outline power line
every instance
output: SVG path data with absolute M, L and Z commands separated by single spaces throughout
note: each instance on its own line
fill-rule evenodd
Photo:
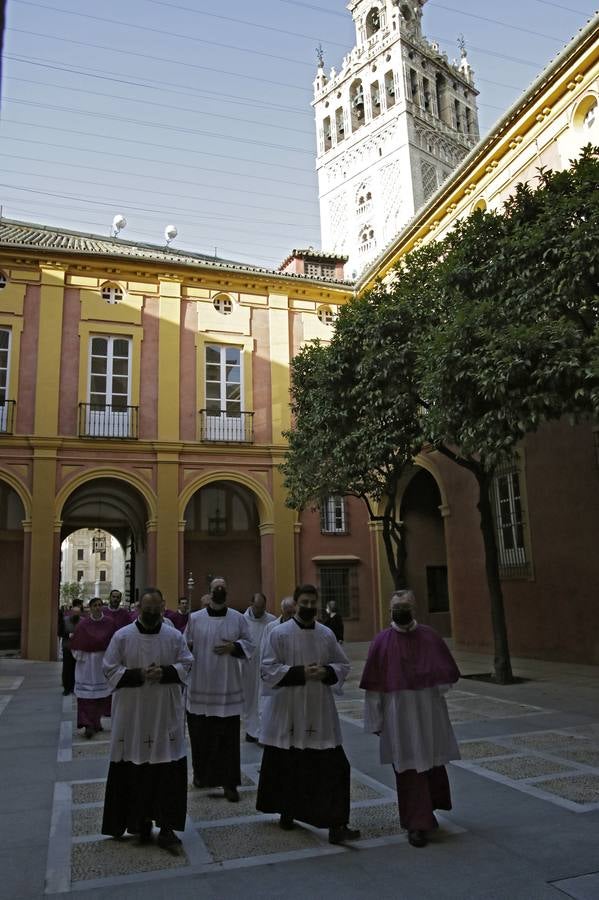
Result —
M 32 215 L 25 207 L 33 206 L 35 210 L 38 208 L 37 204 L 33 201 L 18 199 L 9 197 L 4 199 L 10 200 L 13 205 L 11 208 L 15 209 L 24 208 L 24 215 Z M 71 217 L 71 221 L 79 223 L 106 231 L 108 230 L 108 226 L 106 222 L 92 222 L 86 219 L 81 218 L 76 214 Z M 150 242 L 158 245 L 155 231 L 149 232 L 135 227 L 135 235 L 150 237 Z M 231 250 L 221 247 L 223 253 L 245 256 L 249 259 L 254 259 L 240 249 L 236 245 L 232 245 Z M 177 249 L 182 248 L 188 248 L 192 252 L 202 252 L 197 250 L 197 245 L 193 245 L 188 242 L 181 241 L 177 239 Z M 63 204 L 55 203 L 49 201 L 44 203 L 44 207 L 50 207 L 60 209 L 72 209 Z M 254 246 L 263 250 L 264 243 L 253 243 L 244 241 L 243 248 Z M 261 259 L 265 260 L 269 260 L 278 264 L 281 260 L 281 256 L 277 257 L 265 256 L 261 255 Z M 206 238 L 210 245 L 214 236 L 220 241 L 220 237 L 211 231 Z M 139 221 L 148 223 L 154 221 L 150 219 L 142 218 Z M 10 216 L 5 214 L 3 218 L 16 218 L 12 212 Z M 43 227 L 55 227 L 59 230 L 68 226 L 50 226 Z
M 121 197 L 104 201 L 65 193 L 22 187 L 12 184 L 0 183 L 0 187 L 36 195 L 61 199 L 112 209 L 117 206 L 130 210 L 142 212 L 157 213 L 164 217 L 167 213 L 177 213 L 179 217 L 193 216 L 193 211 L 180 209 L 176 207 L 171 207 L 167 210 L 156 207 L 138 205 L 136 201 L 129 201 Z M 191 226 L 198 225 L 203 225 L 214 220 L 222 222 L 234 221 L 243 221 L 237 216 L 227 216 L 216 214 L 210 214 L 208 220 L 202 219 L 189 219 L 184 223 Z M 279 228 L 296 228 L 296 222 L 279 222 L 268 220 L 251 219 L 246 221 L 252 225 L 273 225 Z M 247 229 L 231 227 L 227 225 L 228 231 L 235 231 L 245 234 Z
M 186 6 L 164 2 L 164 0 L 145 0 L 147 2 L 170 9 L 176 9 L 186 11 L 194 14 L 237 24 L 242 24 L 251 27 L 282 34 L 297 38 L 301 38 L 314 41 L 319 41 L 320 39 L 316 37 L 263 24 L 231 17 L 220 15 L 199 10 Z M 327 44 L 331 46 L 336 46 L 344 48 L 347 45 L 337 42 L 328 40 Z
M 306 174 L 306 168 L 275 162 L 268 162 L 257 159 L 249 159 L 201 150 L 185 146 L 185 152 L 190 154 L 249 163 L 253 166 L 259 165 L 299 172 Z M 43 129 L 105 140 L 105 134 L 82 131 L 44 124 L 9 119 L 3 116 L 1 122 Z M 171 155 L 173 151 L 173 145 L 164 145 L 143 140 L 143 146 L 167 150 Z M 115 142 L 140 144 L 136 138 L 122 138 L 111 134 L 110 141 Z
M 132 160 L 136 162 L 147 162 L 156 164 L 164 167 L 164 161 L 127 154 L 123 154 L 90 148 L 83 148 L 75 147 L 27 138 L 20 138 L 6 135 L 2 135 L 3 142 L 8 140 L 29 145 L 33 144 L 60 150 L 73 150 L 79 153 L 91 153 L 103 156 Z M 177 161 L 177 168 L 187 168 L 195 171 L 216 173 L 217 174 L 238 176 L 247 179 L 257 180 L 280 184 L 288 186 L 292 186 L 290 182 L 284 179 L 279 179 L 236 171 L 197 166 Z M 278 194 L 278 198 L 305 203 L 312 202 L 300 198 L 288 197 Z M 161 180 L 168 181 L 180 181 L 179 179 L 163 178 L 161 173 Z M 62 163 L 58 160 L 58 164 L 70 166 L 74 163 Z M 218 189 L 237 190 L 237 188 L 222 188 Z M 28 158 L 20 155 L 15 158 L 26 159 Z M 263 191 L 250 192 L 262 195 Z M 85 168 L 95 169 L 95 166 L 85 166 Z M 243 188 L 242 193 L 249 192 Z M 55 130 L 61 131 L 64 129 L 56 128 Z M 79 134 L 85 134 L 78 132 L 69 132 Z M 31 123 L 17 123 L 29 125 Z M 195 182 L 182 182 L 180 183 L 195 183 Z M 38 160 L 46 162 L 48 160 Z
M 199 135 L 205 137 L 214 138 L 262 147 L 269 149 L 296 153 L 313 156 L 313 152 L 309 150 L 287 145 L 280 145 L 216 132 L 193 129 L 134 119 L 124 116 L 106 113 L 102 113 L 30 100 L 21 99 L 4 96 L 2 102 L 44 109 L 73 113 L 84 116 L 122 122 L 133 125 L 183 134 Z
M 228 103 L 265 109 L 306 116 L 313 118 L 312 112 L 304 107 L 292 106 L 257 100 L 252 98 L 210 91 L 199 91 L 178 82 L 171 82 L 159 81 L 147 78 L 132 80 L 132 78 L 119 78 L 104 74 L 104 70 L 88 67 L 84 69 L 68 66 L 60 61 L 39 57 L 34 58 L 25 56 L 5 53 L 4 60 L 10 60 L 20 63 L 71 74 L 82 75 L 86 77 L 153 90 L 189 97 L 198 96 L 211 102 Z M 173 90 L 174 87 L 183 87 L 185 91 Z
M 114 99 L 127 102 L 138 103 L 175 111 L 203 115 L 202 110 L 186 107 L 176 106 L 169 103 L 162 103 L 152 100 L 145 100 L 141 98 L 135 98 L 123 97 L 119 95 L 66 85 L 55 84 L 28 79 L 15 76 L 6 76 L 6 80 L 17 81 L 50 88 L 54 88 Z M 219 113 L 209 112 L 210 118 L 219 118 L 249 124 L 253 124 L 263 127 L 275 128 L 280 131 L 286 131 L 313 136 L 313 131 L 281 125 L 277 122 L 266 122 Z
M 246 73 L 235 72 L 183 61 L 179 59 L 166 58 L 152 54 L 147 54 L 129 49 L 124 50 L 113 46 L 89 43 L 46 33 L 36 32 L 12 26 L 8 26 L 4 31 L 19 33 L 39 37 L 45 40 L 49 39 L 78 46 L 92 48 L 125 55 L 129 57 L 135 57 L 151 60 L 154 65 L 158 62 L 163 62 L 197 70 L 208 71 L 226 76 L 242 78 L 246 80 L 268 84 L 272 86 L 281 87 L 308 92 L 307 88 L 285 82 L 272 80 L 250 75 Z
M 241 203 L 219 199 L 215 200 L 206 197 L 188 194 L 180 194 L 152 189 L 152 195 L 180 199 L 195 200 L 201 203 L 218 203 L 231 206 L 239 209 Z M 58 163 L 71 168 L 80 168 L 91 169 L 95 171 L 122 175 L 127 177 L 148 178 L 156 180 L 153 175 L 137 175 L 133 173 L 123 173 L 113 170 L 68 163 Z M 46 172 L 40 174 L 35 172 L 4 168 L 0 168 L 0 171 L 35 177 L 51 178 L 55 180 L 63 180 L 65 176 L 55 175 L 50 175 Z M 113 188 L 117 190 L 121 189 L 124 185 L 112 184 L 105 182 L 100 183 L 86 179 L 76 179 L 69 175 L 69 183 L 87 184 L 97 187 Z M 272 207 L 267 207 L 250 204 L 243 202 L 244 208 L 272 212 Z M 127 189 L 139 192 L 145 192 L 148 188 L 138 187 L 128 184 Z M 6 154 L 2 157 L 27 160 L 31 158 Z M 318 216 L 306 212 L 302 214 L 309 218 L 318 218 Z M 197 187 L 211 187 L 211 185 L 196 184 Z M 246 221 L 236 215 L 236 221 Z M 44 163 L 48 160 L 33 160 Z M 230 187 L 228 190 L 237 190 Z M 192 182 L 182 182 L 188 184 Z
M 545 5 L 560 9 L 577 14 L 588 16 L 591 14 L 589 13 L 578 10 L 553 2 L 550 0 L 535 0 L 535 2 Z
M 492 24 L 501 26 L 509 29 L 547 39 L 552 41 L 561 42 L 560 38 L 554 36 L 546 35 L 540 32 L 530 29 L 528 29 L 495 19 L 464 11 L 437 2 L 437 0 L 433 0 L 432 6 L 437 9 L 440 9 Z
M 241 52 L 276 60 L 280 62 L 290 63 L 307 67 L 314 69 L 314 64 L 253 49 L 246 47 L 226 44 L 189 35 L 175 32 L 167 31 L 162 28 L 156 28 L 138 23 L 127 22 L 66 9 L 39 3 L 29 0 L 17 0 L 16 5 L 32 6 L 61 14 L 70 15 L 102 23 L 124 27 L 132 28 L 136 31 L 143 31 L 158 34 L 162 37 L 166 36 L 227 50 L 232 50 L 237 53 Z

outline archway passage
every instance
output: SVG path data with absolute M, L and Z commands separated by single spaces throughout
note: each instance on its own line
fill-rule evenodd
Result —
M 202 595 L 207 592 L 210 578 L 221 575 L 227 579 L 230 606 L 245 611 L 254 592 L 261 590 L 261 546 L 258 511 L 254 495 L 243 486 L 231 481 L 216 481 L 197 490 L 188 503 L 185 512 L 184 566 L 186 579 L 191 572 L 195 584 L 191 600 L 193 608 L 199 608 Z
M 23 591 L 24 538 L 23 523 L 25 512 L 22 502 L 15 490 L 0 479 L 0 571 L 2 575 L 2 588 L 0 592 L 0 651 L 11 653 L 19 651 L 21 639 L 21 626 Z
M 106 477 L 89 480 L 79 487 L 66 499 L 62 512 L 61 544 L 72 534 L 82 529 L 103 531 L 116 538 L 124 554 L 124 564 L 123 585 L 113 585 L 124 591 L 124 597 L 127 602 L 135 602 L 148 577 L 146 524 L 149 518 L 146 502 L 136 488 L 121 480 Z M 100 546 L 95 552 L 99 555 L 103 552 Z M 90 549 L 93 553 L 93 541 Z
M 61 580 L 60 585 L 61 604 L 67 607 L 76 596 L 86 601 L 95 596 L 107 601 L 111 590 L 116 589 L 125 594 L 125 549 L 116 537 L 101 528 L 86 528 L 73 531 L 61 544 Z
M 403 495 L 401 505 L 401 518 L 403 522 L 406 547 L 406 582 L 414 590 L 417 600 L 417 616 L 420 621 L 433 627 L 446 638 L 452 634 L 447 571 L 447 560 L 443 520 L 440 510 L 442 501 L 437 483 L 431 474 L 423 469 L 416 469 Z

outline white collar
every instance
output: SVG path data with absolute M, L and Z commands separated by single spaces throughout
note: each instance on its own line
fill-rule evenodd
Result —
M 411 623 L 407 627 L 402 627 L 393 621 L 391 623 L 391 627 L 397 631 L 401 633 L 407 633 L 413 631 L 418 625 L 417 621 L 414 618 Z

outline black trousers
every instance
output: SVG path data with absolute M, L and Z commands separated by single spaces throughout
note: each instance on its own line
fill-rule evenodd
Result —
M 116 837 L 122 836 L 126 830 L 132 834 L 140 834 L 144 822 L 151 821 L 161 828 L 184 831 L 187 807 L 187 757 L 178 760 L 168 763 L 137 765 L 131 762 L 114 762 L 110 764 L 106 788 L 102 829 L 102 833 Z
M 62 655 L 62 682 L 63 690 L 67 693 L 73 693 L 75 684 L 75 671 L 76 661 L 70 649 L 63 644 Z
M 234 788 L 241 784 L 240 757 L 240 716 L 222 717 L 210 717 L 203 715 L 197 715 L 187 712 L 187 721 L 192 751 L 192 758 L 194 781 L 199 787 L 210 787 L 221 786 L 225 788 Z

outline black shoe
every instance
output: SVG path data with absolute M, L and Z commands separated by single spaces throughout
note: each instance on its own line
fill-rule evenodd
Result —
M 162 848 L 170 851 L 174 851 L 178 850 L 182 843 L 182 842 L 172 829 L 162 828 L 157 838 L 157 844 Z
M 151 843 L 152 839 L 153 824 L 151 820 L 144 820 L 141 824 L 139 835 L 139 842 L 143 844 Z
M 239 794 L 236 787 L 226 787 L 222 790 L 224 790 L 224 796 L 227 801 L 232 802 L 239 802 Z
M 63 696 L 67 696 L 72 694 L 73 692 L 73 691 L 68 689 L 64 689 L 63 692 Z
M 94 735 L 94 729 L 90 726 L 86 726 L 84 731 L 84 735 L 86 739 L 91 739 Z
M 258 738 L 253 736 L 248 733 L 246 733 L 245 737 L 245 741 L 251 743 L 258 743 Z
M 352 829 L 345 825 L 342 826 L 331 826 L 329 829 L 329 843 L 334 844 L 340 844 L 349 841 L 360 839 L 360 830 L 356 829 Z
M 427 844 L 427 840 L 426 833 L 421 830 L 412 830 L 408 832 L 408 840 L 411 845 L 418 848 L 425 847 Z
M 293 817 L 289 815 L 281 814 L 279 822 L 279 825 L 282 830 L 289 831 L 295 829 L 295 823 Z

